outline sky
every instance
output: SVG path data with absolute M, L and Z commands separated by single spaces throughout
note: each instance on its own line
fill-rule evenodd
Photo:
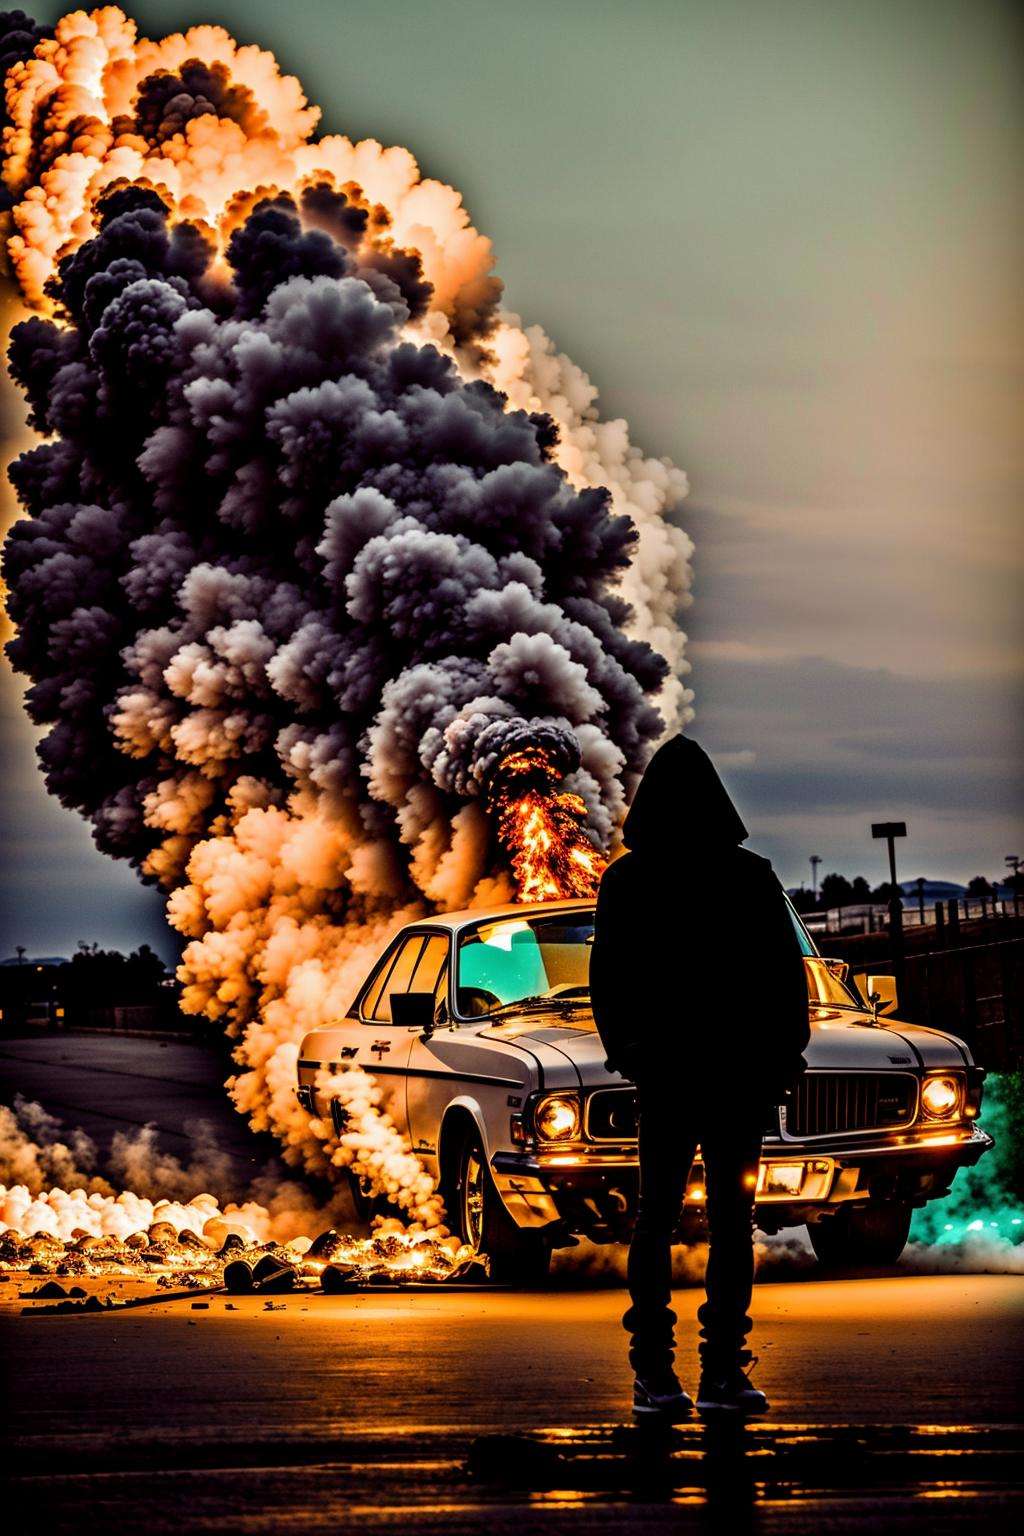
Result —
M 769 7 L 754 0 L 387 0 L 222 0 L 209 4 L 149 3 L 127 7 L 150 35 L 209 20 L 271 48 L 325 111 L 320 129 L 408 145 L 426 172 L 460 188 L 475 224 L 494 241 L 508 308 L 543 326 L 599 385 L 604 416 L 626 415 L 635 441 L 686 469 L 692 489 L 678 516 L 697 544 L 693 605 L 680 619 L 690 637 L 696 735 L 717 759 L 751 829 L 750 845 L 769 855 L 787 885 L 808 881 L 810 853 L 827 869 L 882 879 L 885 847 L 869 837 L 872 820 L 906 819 L 899 873 L 959 880 L 1002 873 L 1005 853 L 1024 853 L 1020 792 L 1024 450 L 1024 291 L 1020 282 L 1024 207 L 1024 23 L 1018 6 L 993 0 L 778 0 Z M 170 953 L 158 896 L 93 848 L 86 825 L 45 795 L 16 681 L 5 662 L 0 677 L 3 879 L 0 883 L 0 952 L 69 953 L 79 939 L 130 947 L 146 939 Z M 6 459 L 21 441 L 18 405 L 9 389 L 2 405 Z M 25 6 L 50 21 L 66 7 Z

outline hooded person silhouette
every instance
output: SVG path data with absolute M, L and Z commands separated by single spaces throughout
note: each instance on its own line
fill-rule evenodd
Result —
M 631 1302 L 622 1322 L 631 1336 L 635 1415 L 681 1418 L 694 1406 L 674 1375 L 674 1314 L 671 1309 L 671 1247 L 696 1147 L 700 1144 L 705 1173 L 709 1250 L 705 1302 L 699 1309 L 701 1376 L 697 1405 L 700 1412 L 758 1413 L 768 1404 L 746 1375 L 753 1268 L 753 1208 L 762 1133 L 770 1110 L 798 1076 L 809 1035 L 808 995 L 800 945 L 785 897 L 769 861 L 740 846 L 749 834 L 711 761 L 696 741 L 679 735 L 658 748 L 639 784 L 622 830 L 626 853 L 608 866 L 600 886 L 590 971 L 591 1003 L 610 1069 L 636 1082 L 638 1092 L 640 1192 L 627 1273 Z

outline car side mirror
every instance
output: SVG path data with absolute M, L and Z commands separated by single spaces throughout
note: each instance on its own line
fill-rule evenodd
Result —
M 868 1003 L 875 1017 L 894 1011 L 898 1005 L 898 989 L 895 977 L 888 975 L 869 975 L 866 980 L 866 991 Z
M 828 958 L 822 957 L 822 963 L 831 976 L 837 980 L 844 983 L 847 979 L 850 967 L 847 961 L 836 958 Z
M 419 991 L 412 991 L 403 993 L 393 993 L 391 997 L 392 1022 L 398 1026 L 418 1029 L 427 1034 L 433 1033 L 435 1021 L 435 998 L 433 992 Z

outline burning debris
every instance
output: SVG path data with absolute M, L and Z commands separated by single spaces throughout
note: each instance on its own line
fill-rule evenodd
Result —
M 114 1197 L 54 1190 L 32 1197 L 26 1188 L 0 1186 L 0 1270 L 61 1278 L 145 1278 L 158 1288 L 174 1289 L 224 1286 L 229 1292 L 277 1294 L 303 1288 L 321 1288 L 330 1294 L 397 1280 L 435 1282 L 459 1277 L 477 1262 L 474 1252 L 446 1233 L 409 1230 L 396 1221 L 383 1221 L 368 1238 L 340 1234 L 331 1228 L 314 1239 L 299 1237 L 286 1242 L 260 1242 L 255 1233 L 230 1212 L 222 1212 L 212 1195 L 198 1195 L 186 1205 L 162 1201 L 153 1206 L 131 1193 Z M 55 1279 L 32 1293 L 33 1300 L 75 1296 L 75 1290 L 65 1291 Z M 58 1233 L 78 1218 L 65 1237 Z M 149 1215 L 149 1225 L 135 1225 Z
M 231 1203 L 194 1191 L 197 1180 L 210 1170 L 225 1180 L 225 1160 L 204 1126 L 192 1127 L 193 1157 L 185 1164 L 158 1149 L 149 1127 L 132 1138 L 116 1137 L 112 1160 L 120 1174 L 129 1170 L 142 1189 L 117 1192 L 95 1172 L 99 1150 L 81 1130 L 69 1133 L 39 1105 L 18 1098 L 14 1107 L 0 1106 L 0 1207 L 0 1269 L 51 1276 L 145 1278 L 158 1288 L 226 1286 L 228 1290 L 273 1292 L 322 1283 L 325 1290 L 346 1290 L 391 1279 L 430 1282 L 463 1276 L 477 1258 L 442 1226 L 443 1208 L 429 1178 L 384 1117 L 356 1110 L 354 1115 L 352 1127 L 335 1153 L 404 1200 L 409 1224 L 385 1215 L 375 1216 L 369 1236 L 340 1235 L 332 1224 L 344 1203 L 341 1199 L 319 1209 L 301 1186 L 270 1169 Z M 378 1091 L 360 1073 L 371 1099 Z M 55 1171 L 63 1178 L 61 1187 L 52 1183 Z
M 150 41 L 115 7 L 64 16 L 50 33 L 19 17 L 5 22 L 7 252 L 34 317 L 14 327 L 10 358 L 42 440 L 10 469 L 24 512 L 5 545 L 15 666 L 29 677 L 28 712 L 46 731 L 39 750 L 50 790 L 91 820 L 97 844 L 167 890 L 169 920 L 184 937 L 184 1007 L 225 1027 L 237 1042 L 232 1098 L 255 1128 L 278 1134 L 288 1162 L 320 1174 L 366 1157 L 370 1186 L 429 1228 L 420 1169 L 389 1145 L 368 1083 L 345 1077 L 357 1113 L 348 1141 L 298 1110 L 291 1093 L 299 1038 L 343 1013 L 372 953 L 400 923 L 426 910 L 592 890 L 631 787 L 659 736 L 688 717 L 677 612 L 687 590 L 689 541 L 666 516 L 687 489 L 680 471 L 633 448 L 624 422 L 601 422 L 591 382 L 536 329 L 501 311 L 491 251 L 452 189 L 422 178 L 407 150 L 313 135 L 318 113 L 270 55 L 209 25 Z

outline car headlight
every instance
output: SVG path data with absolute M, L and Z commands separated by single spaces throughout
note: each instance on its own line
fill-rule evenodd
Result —
M 957 1111 L 961 1102 L 961 1084 L 955 1076 L 938 1075 L 926 1078 L 921 1088 L 921 1101 L 925 1113 L 934 1118 L 949 1118 Z
M 560 1095 L 546 1097 L 538 1103 L 534 1111 L 534 1125 L 538 1135 L 544 1140 L 563 1141 L 576 1139 L 580 1135 L 581 1119 L 579 1100 L 574 1096 Z

